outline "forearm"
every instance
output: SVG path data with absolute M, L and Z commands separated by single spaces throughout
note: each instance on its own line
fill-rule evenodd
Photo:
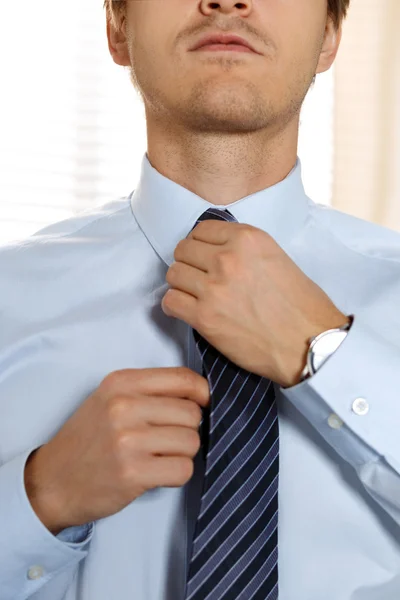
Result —
M 56 490 L 52 489 L 51 484 L 46 483 L 43 470 L 41 458 L 41 452 L 43 452 L 43 446 L 32 452 L 26 463 L 24 473 L 24 480 L 26 493 L 32 508 L 45 527 L 55 536 L 56 536 L 70 524 L 63 524 L 62 519 L 62 506 L 58 499 Z
M 75 537 L 72 532 L 61 532 L 57 538 L 46 528 L 33 509 L 26 493 L 24 482 L 24 467 L 31 450 L 0 466 L 0 529 L 1 533 L 0 550 L 0 586 L 2 600 L 20 600 L 28 598 L 38 591 L 42 586 L 47 585 L 57 578 L 56 588 L 60 599 L 64 597 L 67 588 L 80 561 L 87 556 L 93 529 L 93 525 L 77 530 Z M 77 537 L 84 540 L 77 543 L 62 540 L 75 540 Z M 58 600 L 58 596 L 54 596 L 54 600 Z
M 293 403 L 336 451 L 341 456 L 355 468 L 364 486 L 375 500 L 400 524 L 400 438 L 397 425 L 400 421 L 400 403 L 398 399 L 398 375 L 400 367 L 400 348 L 386 340 L 357 317 L 345 340 L 338 349 L 314 375 L 304 382 L 287 389 L 281 388 L 282 394 Z

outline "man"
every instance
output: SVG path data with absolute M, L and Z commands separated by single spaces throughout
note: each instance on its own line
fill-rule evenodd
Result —
M 398 379 L 400 360 L 400 239 L 397 233 L 314 203 L 304 193 L 297 150 L 300 108 L 315 74 L 329 70 L 337 54 L 349 0 L 288 0 L 281 2 L 254 0 L 166 0 L 106 3 L 109 52 L 117 64 L 128 67 L 146 108 L 148 147 L 137 188 L 131 195 L 49 227 L 24 242 L 4 247 L 0 253 L 1 293 L 0 386 L 0 600 L 251 600 L 398 600 L 400 593 L 400 462 Z

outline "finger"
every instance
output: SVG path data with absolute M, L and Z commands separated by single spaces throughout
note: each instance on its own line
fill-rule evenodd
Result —
M 102 382 L 102 393 L 106 399 L 117 395 L 122 396 L 134 397 L 139 395 L 148 396 L 165 396 L 192 400 L 203 406 L 207 406 L 210 401 L 210 393 L 208 380 L 187 367 L 167 367 L 165 368 L 125 369 L 112 372 Z
M 196 402 L 186 399 L 181 399 L 161 397 L 146 398 L 146 403 L 147 413 L 143 416 L 149 425 L 159 426 L 172 425 L 192 428 L 198 430 L 203 416 L 201 407 Z
M 174 257 L 175 261 L 187 264 L 205 272 L 208 272 L 210 264 L 211 264 L 213 257 L 218 249 L 213 245 L 206 242 L 197 240 L 192 238 L 185 238 L 179 242 L 174 251 Z
M 192 459 L 188 457 L 164 456 L 158 457 L 151 456 L 144 460 L 145 469 L 143 469 L 142 482 L 145 488 L 150 489 L 156 487 L 179 487 L 183 485 L 192 477 L 194 470 L 194 464 Z
M 204 297 L 206 284 L 207 284 L 207 274 L 199 269 L 182 262 L 174 262 L 171 266 L 167 273 L 166 280 L 173 288 L 183 291 L 197 298 Z
M 132 443 L 136 448 L 140 448 L 141 453 L 158 456 L 185 456 L 194 457 L 200 449 L 200 437 L 199 433 L 190 428 L 174 426 L 164 426 L 162 427 L 154 427 L 143 430 L 138 430 L 132 433 Z
M 230 239 L 232 235 L 232 227 L 242 226 L 240 223 L 224 221 L 222 220 L 211 219 L 200 222 L 189 234 L 189 238 L 219 245 L 227 243 Z
M 162 308 L 167 316 L 173 317 L 181 320 L 195 328 L 197 327 L 196 322 L 196 318 L 199 299 L 181 290 L 170 288 L 164 296 L 161 303 Z
M 133 398 L 129 397 L 119 397 L 116 401 L 118 406 L 117 411 L 117 416 L 114 422 L 114 426 L 121 429 L 133 429 L 139 424 L 143 423 L 154 426 L 178 426 L 191 428 L 197 430 L 200 425 L 202 417 L 202 408 L 195 402 L 191 400 L 156 396 L 152 397 L 146 396 Z

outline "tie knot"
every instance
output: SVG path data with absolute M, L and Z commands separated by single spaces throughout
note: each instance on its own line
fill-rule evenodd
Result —
M 233 222 L 237 222 L 237 219 L 226 209 L 210 208 L 201 215 L 196 222 L 193 228 L 197 226 L 197 224 L 203 221 L 208 220 L 219 220 Z

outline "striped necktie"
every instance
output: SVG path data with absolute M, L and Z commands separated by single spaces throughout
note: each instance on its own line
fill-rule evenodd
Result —
M 278 529 L 279 432 L 277 410 L 273 384 L 270 380 L 244 370 L 229 360 L 193 330 L 197 348 L 201 356 L 204 376 L 208 379 L 211 399 L 210 406 L 202 412 L 201 435 L 206 461 L 200 509 L 196 522 L 186 589 L 185 600 L 276 600 L 278 596 Z M 212 208 L 203 213 L 194 226 L 203 220 L 214 219 L 237 222 L 229 211 Z

